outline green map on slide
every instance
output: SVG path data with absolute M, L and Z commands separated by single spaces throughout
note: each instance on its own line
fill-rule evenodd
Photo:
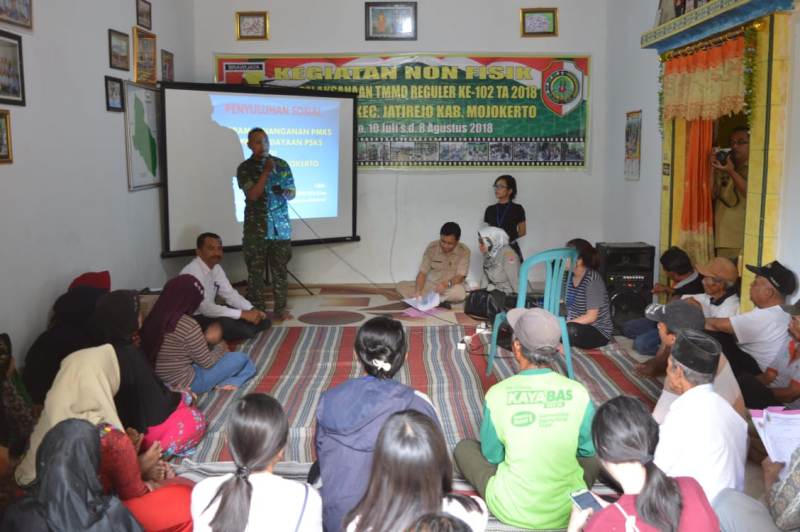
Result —
M 144 106 L 140 99 L 135 97 L 134 110 L 134 126 L 133 143 L 134 147 L 144 160 L 148 169 L 153 176 L 157 175 L 157 149 L 156 140 L 151 131 L 145 119 L 145 113 Z

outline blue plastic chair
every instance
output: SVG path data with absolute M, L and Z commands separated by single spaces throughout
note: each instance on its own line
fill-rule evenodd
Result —
M 533 266 L 543 263 L 546 271 L 543 308 L 557 317 L 561 326 L 563 347 L 566 363 L 568 378 L 574 378 L 571 356 L 571 349 L 565 316 L 560 316 L 560 311 L 563 289 L 566 285 L 563 280 L 565 272 L 567 276 L 566 284 L 571 282 L 571 271 L 566 268 L 568 261 L 574 264 L 577 259 L 578 253 L 574 248 L 556 248 L 544 251 L 527 258 L 521 265 L 516 308 L 524 308 L 528 283 L 529 271 Z M 501 324 L 507 319 L 505 311 L 496 315 L 493 325 L 489 358 L 487 365 L 486 376 L 491 375 L 497 350 L 497 338 Z

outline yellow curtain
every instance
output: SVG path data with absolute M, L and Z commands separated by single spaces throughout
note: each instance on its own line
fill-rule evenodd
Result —
M 711 152 L 713 140 L 713 121 L 700 119 L 687 123 L 688 129 L 686 153 L 686 166 L 683 205 L 681 221 L 681 232 L 679 236 L 679 244 L 689 255 L 695 264 L 705 264 L 714 256 L 713 217 L 711 190 L 711 168 L 708 156 Z
M 690 55 L 679 56 L 665 62 L 663 78 L 663 110 L 665 119 L 682 118 L 688 121 L 701 120 L 714 120 L 724 115 L 741 112 L 745 102 L 744 50 L 745 46 L 744 36 L 738 36 L 720 45 L 698 51 Z

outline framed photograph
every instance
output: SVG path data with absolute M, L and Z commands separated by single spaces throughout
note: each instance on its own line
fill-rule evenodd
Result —
M 365 7 L 365 40 L 417 40 L 417 2 L 366 2 Z
M 522 8 L 520 12 L 521 37 L 537 37 L 558 36 L 558 12 L 557 8 Z
M 123 103 L 123 82 L 120 78 L 105 76 L 105 85 L 106 107 L 107 111 L 121 112 L 124 110 Z
M 4 22 L 27 28 L 32 29 L 32 0 L 17 0 L 15 1 L 0 1 L 0 22 Z
M 138 83 L 146 83 L 155 84 L 157 81 L 157 58 L 156 35 L 136 27 L 133 27 L 133 49 L 134 71 L 134 80 Z
M 137 25 L 142 27 L 148 30 L 152 30 L 152 7 L 151 2 L 144 0 L 135 0 L 136 6 Z
M 163 49 L 161 49 L 161 81 L 174 81 L 174 55 L 173 53 Z
M 109 34 L 108 38 L 109 42 L 109 66 L 114 69 L 130 71 L 130 40 L 128 34 L 114 30 L 108 29 Z
M 624 175 L 626 180 L 634 181 L 638 181 L 640 177 L 641 145 L 642 117 L 642 113 L 640 110 L 626 113 L 625 142 L 625 156 Z
M 22 40 L 20 36 L 0 30 L 0 103 L 24 106 L 25 102 L 22 45 Z
M 5 163 L 12 163 L 13 159 L 11 133 L 10 120 L 10 112 L 7 110 L 0 110 L 0 164 Z
M 269 40 L 269 16 L 267 11 L 260 12 L 236 12 L 235 18 L 236 36 L 237 40 Z
M 159 92 L 155 87 L 126 81 L 124 85 L 124 93 L 123 97 L 128 179 L 128 187 L 130 191 L 159 186 L 161 182 L 161 161 L 159 151 Z

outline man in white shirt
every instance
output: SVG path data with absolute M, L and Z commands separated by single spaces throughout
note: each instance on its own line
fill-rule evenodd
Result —
M 236 290 L 232 286 L 220 264 L 223 253 L 221 238 L 213 233 L 203 233 L 196 238 L 196 258 L 183 268 L 180 273 L 192 275 L 202 283 L 204 290 L 204 298 L 194 316 L 204 330 L 212 323 L 217 322 L 222 328 L 223 338 L 228 341 L 243 340 L 251 337 L 268 328 L 271 324 L 265 313 L 257 309 Z M 228 306 L 216 304 L 217 295 L 226 302 Z
M 665 305 L 653 304 L 647 307 L 645 314 L 647 318 L 657 322 L 657 329 L 661 342 L 659 356 L 664 356 L 667 361 L 679 330 L 688 329 L 698 331 L 703 331 L 705 319 L 699 307 L 684 300 L 678 300 Z M 712 383 L 715 392 L 728 402 L 741 417 L 746 420 L 748 415 L 739 385 L 723 352 L 719 358 L 717 369 Z M 678 398 L 679 394 L 669 387 L 669 383 L 665 381 L 664 387 L 653 412 L 653 416 L 659 424 L 663 422 L 672 403 Z
M 715 393 L 711 383 L 718 365 L 721 350 L 718 342 L 704 332 L 685 329 L 678 332 L 668 363 L 667 376 L 667 385 L 679 395 L 670 407 L 664 422 L 660 427 L 659 440 L 654 457 L 654 463 L 666 474 L 671 477 L 684 476 L 694 477 L 702 487 L 709 501 L 713 501 L 717 494 L 725 488 L 732 488 L 741 491 L 744 486 L 744 472 L 747 449 L 747 424 L 722 397 Z
M 749 265 L 745 266 L 757 276 L 750 287 L 750 298 L 757 308 L 749 312 L 728 318 L 706 318 L 706 329 L 720 342 L 736 376 L 745 373 L 760 375 L 784 348 L 788 339 L 789 316 L 781 307 L 785 302 L 785 297 L 796 290 L 796 281 L 794 273 L 782 265 L 776 260 L 766 265 L 759 267 Z
M 723 257 L 715 257 L 706 265 L 697 267 L 697 271 L 703 276 L 702 281 L 704 292 L 700 294 L 683 295 L 682 299 L 692 302 L 700 306 L 706 318 L 729 318 L 739 313 L 740 299 L 736 292 L 736 286 L 738 278 L 738 271 L 735 265 L 730 259 Z

